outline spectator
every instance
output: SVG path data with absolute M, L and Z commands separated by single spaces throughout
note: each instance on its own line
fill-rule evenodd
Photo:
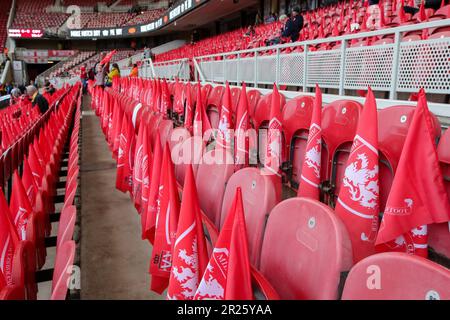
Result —
M 257 26 L 261 24 L 262 24 L 263 21 L 262 20 L 260 12 L 258 11 L 257 15 L 256 13 L 255 22 L 255 26 Z
M 138 67 L 136 63 L 134 64 L 129 76 L 132 77 L 138 77 Z
M 80 69 L 80 77 L 83 87 L 83 93 L 87 93 L 86 92 L 87 85 L 88 75 L 86 71 L 86 67 L 84 64 Z
M 5 88 L 6 94 L 10 95 L 8 94 L 10 94 L 12 89 L 13 89 L 13 87 L 11 83 L 7 82 Z
M 276 17 L 274 13 L 270 13 L 268 17 L 266 18 L 265 23 L 267 24 L 272 23 L 276 21 Z
M 120 77 L 120 71 L 117 63 L 114 63 L 112 66 L 112 68 L 108 75 L 108 79 L 106 84 L 107 86 L 111 86 L 115 78 Z
M 105 69 L 106 69 L 105 66 L 98 64 L 96 64 L 95 75 L 95 86 L 99 86 L 103 87 L 104 85 L 105 75 L 104 77 Z
M 144 48 L 144 59 L 149 59 L 150 57 L 150 50 L 146 45 Z
M 56 90 L 55 89 L 48 79 L 45 84 L 44 91 L 45 89 L 45 93 L 50 94 L 48 95 L 52 96 Z
M 27 94 L 30 99 L 31 99 L 33 107 L 37 105 L 39 109 L 41 114 L 44 114 L 49 108 L 48 102 L 45 98 L 45 97 L 40 94 L 39 94 L 38 90 L 35 86 L 31 85 L 29 85 L 26 89 Z
M 283 37 L 290 37 L 290 38 L 292 42 L 296 42 L 298 40 L 300 31 L 303 27 L 303 18 L 300 14 L 300 10 L 299 7 L 295 7 L 292 12 L 291 17 L 287 20 L 284 28 L 281 35 Z
M 250 25 L 247 30 L 247 31 L 244 35 L 244 37 L 253 37 L 256 33 L 254 28 L 253 25 Z
M 128 60 L 127 61 L 127 67 L 131 68 L 133 66 L 132 57 L 131 53 L 130 52 L 127 56 Z

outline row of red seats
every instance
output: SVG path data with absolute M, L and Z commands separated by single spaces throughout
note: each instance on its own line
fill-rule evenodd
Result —
M 330 208 L 316 202 L 304 199 L 289 199 L 280 203 L 280 185 L 269 177 L 262 175 L 257 168 L 241 169 L 233 174 L 235 164 L 225 163 L 219 164 L 209 161 L 193 161 L 199 193 L 201 194 L 200 203 L 204 213 L 204 223 L 207 225 L 212 247 L 218 234 L 217 229 L 222 226 L 237 187 L 242 188 L 248 236 L 251 262 L 270 280 L 283 298 L 304 298 L 315 299 L 336 298 L 340 272 L 348 270 L 351 266 L 351 248 L 345 228 Z M 142 124 L 151 124 L 150 139 L 152 146 L 157 145 L 158 133 L 163 145 L 169 141 L 175 166 L 175 175 L 182 186 L 187 166 L 182 163 L 178 165 L 177 157 L 183 155 L 176 151 L 192 150 L 193 138 L 184 129 L 176 128 L 171 120 L 166 120 L 162 114 L 154 113 L 147 107 L 133 108 L 137 104 L 126 97 L 114 97 L 122 107 L 124 116 L 128 114 L 137 131 Z M 323 163 L 327 163 L 326 168 L 334 162 L 345 163 L 347 150 L 339 150 L 353 139 L 352 128 L 352 123 L 357 120 L 361 106 L 352 101 L 342 101 L 324 108 L 323 129 L 334 133 L 329 139 L 324 136 L 326 150 L 334 156 Z M 298 231 L 301 225 L 307 225 L 312 218 L 320 222 L 323 228 L 311 231 L 304 240 L 315 239 L 315 247 L 322 248 L 311 253 L 306 244 L 302 243 L 295 247 L 295 252 L 283 250 L 294 245 L 293 239 L 298 238 Z M 382 254 L 375 257 L 388 256 L 382 259 L 405 260 L 412 266 L 446 274 L 444 288 L 449 279 L 449 271 L 421 258 L 406 258 L 396 254 Z M 123 79 L 121 89 L 126 93 L 137 96 L 141 103 L 148 103 L 148 87 L 142 79 Z M 394 123 L 393 128 L 389 128 L 388 136 L 393 136 L 400 148 L 404 141 L 404 136 L 397 137 L 398 126 L 395 122 L 406 123 L 412 116 L 413 110 L 394 107 L 384 120 L 393 115 Z M 304 100 L 287 107 L 291 115 L 298 112 L 297 119 L 307 122 L 306 130 L 309 129 L 310 116 Z M 93 103 L 98 115 L 103 116 L 103 121 L 118 111 L 102 104 L 101 92 L 93 92 L 95 98 Z M 293 256 L 292 260 L 305 266 L 304 274 L 299 274 L 296 268 L 285 262 L 285 255 Z M 206 85 L 203 91 L 205 99 L 216 98 L 220 106 L 220 99 Z M 193 157 L 206 158 L 214 157 L 214 151 L 207 152 L 200 149 Z M 173 141 L 168 140 L 177 130 L 182 132 L 174 135 L 181 140 Z M 445 237 L 439 241 L 447 248 L 450 240 Z M 253 115 L 259 129 L 265 118 L 258 119 Z M 343 297 L 349 297 L 351 278 Z M 256 100 L 254 108 L 258 108 L 258 99 L 252 99 L 249 91 L 249 101 Z M 410 293 L 409 297 L 418 297 L 419 290 Z M 292 212 L 292 219 L 285 219 L 287 212 Z M 301 279 L 295 284 L 285 279 Z M 435 283 L 436 277 L 430 271 L 431 280 Z M 261 114 L 268 116 L 267 110 L 260 110 Z M 395 154 L 389 154 L 390 160 L 395 160 Z M 109 138 L 107 126 L 103 125 L 106 134 Z M 425 280 L 419 287 L 428 285 Z M 390 186 L 390 181 L 384 181 L 385 185 Z M 172 92 L 176 99 L 177 95 L 172 87 Z M 293 130 L 298 134 L 298 128 L 294 126 Z M 137 92 L 133 87 L 141 88 Z M 298 225 L 291 223 L 298 220 Z M 399 278 L 400 283 L 406 278 Z M 184 97 L 190 94 L 185 91 Z M 446 144 L 443 138 L 441 145 Z M 390 297 L 388 291 L 385 297 Z M 406 134 L 408 123 L 404 132 Z
M 4 6 L 4 8 L 9 8 L 7 9 L 0 12 L 0 52 L 4 52 L 3 51 L 7 37 L 7 25 L 9 14 L 9 9 L 11 6 L 12 0 L 6 0 L 2 3 Z
M 0 267 L 0 300 L 37 299 L 37 285 L 40 269 L 44 266 L 47 254 L 46 243 L 51 231 L 51 222 L 59 220 L 58 235 L 55 243 L 56 249 L 55 267 L 52 271 L 52 288 L 51 299 L 65 299 L 69 277 L 68 268 L 72 266 L 75 253 L 75 243 L 71 240 L 75 222 L 76 208 L 72 206 L 77 186 L 78 166 L 78 143 L 79 121 L 72 122 L 74 118 L 79 119 L 81 99 L 80 86 L 64 89 L 64 93 L 60 100 L 52 104 L 50 108 L 23 137 L 20 144 L 24 147 L 20 160 L 16 162 L 7 162 L 3 156 L 1 163 L 5 171 L 7 166 L 14 171 L 11 196 L 9 207 L 2 192 L 0 196 L 1 212 L 0 246 L 8 256 Z M 65 194 L 64 205 L 60 215 L 54 213 L 59 175 L 64 151 L 72 124 L 73 129 L 70 141 L 67 178 L 65 184 Z M 19 164 L 22 168 L 22 175 L 19 174 Z M 52 140 L 53 144 L 47 142 Z

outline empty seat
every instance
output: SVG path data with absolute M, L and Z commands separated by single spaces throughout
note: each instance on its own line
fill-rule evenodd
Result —
M 346 300 L 395 300 L 399 299 L 406 300 L 446 300 L 450 299 L 450 271 L 444 267 L 421 257 L 397 252 L 390 252 L 370 256 L 357 263 L 351 270 L 346 280 L 342 298 Z
M 341 272 L 349 270 L 352 264 L 352 252 L 350 239 L 344 225 L 329 207 L 315 200 L 304 198 L 292 198 L 279 203 L 272 211 L 267 222 L 261 254 L 260 269 L 262 273 L 274 287 L 282 299 L 337 299 Z
M 255 267 L 258 267 L 261 248 L 264 231 L 267 219 L 272 209 L 280 200 L 277 188 L 271 175 L 263 175 L 259 169 L 252 167 L 248 167 L 240 170 L 233 174 L 228 181 L 225 191 L 220 217 L 220 228 L 222 227 L 232 202 L 237 187 L 241 188 L 242 192 L 247 231 L 249 249 L 250 261 Z
M 198 194 L 200 195 L 199 200 L 200 207 L 208 218 L 214 223 L 218 229 L 220 225 L 220 217 L 223 197 L 225 192 L 225 188 L 228 181 L 234 171 L 234 164 L 232 155 L 228 152 L 219 149 L 206 152 L 202 158 L 202 162 L 198 167 L 196 179 L 196 183 Z
M 51 300 L 65 300 L 67 294 L 69 279 L 72 275 L 71 270 L 73 264 L 75 253 L 75 242 L 71 240 L 63 243 L 57 253 L 56 258 L 54 271 L 53 276 L 52 289 Z

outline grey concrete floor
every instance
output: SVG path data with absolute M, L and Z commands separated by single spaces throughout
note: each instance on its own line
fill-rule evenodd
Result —
M 151 254 L 151 244 L 140 239 L 140 218 L 131 202 L 128 194 L 124 194 L 115 189 L 116 167 L 100 127 L 98 119 L 90 109 L 90 97 L 84 95 L 83 102 L 82 132 L 81 177 L 81 299 L 165 299 L 165 296 L 157 295 L 149 290 L 150 278 L 148 271 Z

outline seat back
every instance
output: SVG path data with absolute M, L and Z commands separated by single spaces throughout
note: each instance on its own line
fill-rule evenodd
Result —
M 198 167 L 196 179 L 197 192 L 200 195 L 199 200 L 200 206 L 208 218 L 214 223 L 217 228 L 220 224 L 220 218 L 222 203 L 226 185 L 234 170 L 233 158 L 231 154 L 228 152 L 218 149 L 207 152 L 203 155 L 201 164 Z
M 333 206 L 337 197 L 345 171 L 345 167 L 356 132 L 360 112 L 362 109 L 362 105 L 356 101 L 348 100 L 337 100 L 324 107 L 322 113 L 322 142 L 323 142 L 321 162 L 321 179 L 329 181 L 332 186 L 334 186 L 329 194 L 324 195 L 324 201 Z
M 57 244 L 56 248 L 58 253 L 61 244 L 67 241 L 72 240 L 76 219 L 76 207 L 72 205 L 67 207 L 62 210 L 59 222 L 58 229 L 57 240 Z
M 172 120 L 162 120 L 159 125 L 159 127 L 158 129 L 160 134 L 161 144 L 164 146 L 169 139 L 170 141 L 170 137 L 173 130 L 173 127 L 174 125 Z
M 248 107 L 250 119 L 254 117 L 255 110 L 258 103 L 260 99 L 261 95 L 261 93 L 257 90 L 249 90 L 247 93 L 248 103 Z
M 421 257 L 398 252 L 389 252 L 372 255 L 366 258 L 357 263 L 351 270 L 346 280 L 344 289 L 342 299 L 347 300 L 446 300 L 450 299 L 450 271 L 444 267 L 431 261 Z
M 272 176 L 262 174 L 259 169 L 253 167 L 249 167 L 240 170 L 233 174 L 228 181 L 225 191 L 220 217 L 220 229 L 223 225 L 231 205 L 237 187 L 240 187 L 242 191 L 244 212 L 246 221 L 250 261 L 255 267 L 258 267 L 262 241 L 266 222 L 271 210 L 280 200 L 276 185 Z
M 25 296 L 23 288 L 17 285 L 10 285 L 5 287 L 0 290 L 0 301 L 3 300 L 25 300 Z
M 69 273 L 73 264 L 74 259 L 75 255 L 75 242 L 72 240 L 63 243 L 57 253 L 55 262 L 55 266 L 53 275 L 52 290 L 51 300 L 65 300 L 67 292 L 70 275 Z
M 178 182 L 182 185 L 184 184 L 185 173 L 188 165 L 192 164 L 194 176 L 196 176 L 198 167 L 205 149 L 205 144 L 200 136 L 194 136 L 187 139 L 178 147 L 173 149 L 171 153 L 172 159 L 175 166 L 175 175 Z
M 262 273 L 274 287 L 282 299 L 337 299 L 341 272 L 349 270 L 352 263 L 352 253 L 350 240 L 344 225 L 329 207 L 315 200 L 304 198 L 290 198 L 278 204 L 272 211 L 268 220 L 263 243 L 261 255 L 260 269 Z

